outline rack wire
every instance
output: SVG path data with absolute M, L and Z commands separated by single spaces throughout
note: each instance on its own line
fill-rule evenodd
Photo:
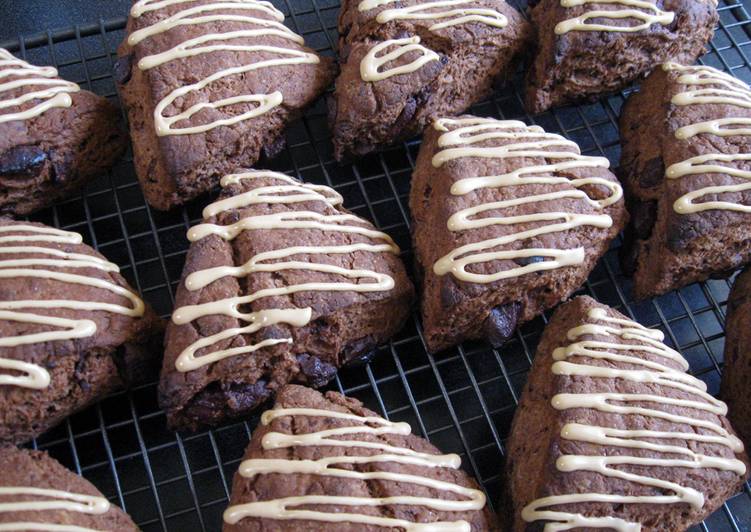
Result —
M 129 391 L 115 394 L 32 442 L 96 484 L 105 495 L 128 511 L 143 531 L 220 531 L 222 512 L 227 505 L 231 482 L 257 418 L 201 433 L 169 432 L 156 400 L 156 381 Z M 360 399 L 389 419 L 409 422 L 414 430 L 447 452 L 460 453 L 465 468 L 481 482 L 493 505 L 499 498 L 506 441 L 515 407 L 548 315 L 526 324 L 500 350 L 472 341 L 434 356 L 426 352 L 417 315 L 367 366 L 343 370 L 330 387 Z M 127 155 L 113 170 L 87 187 L 84 192 L 34 216 L 35 220 L 83 233 L 85 240 L 122 267 L 123 274 L 163 316 L 169 316 L 188 245 L 186 229 L 198 221 L 207 197 L 167 214 L 149 209 L 138 186 L 131 158 Z M 341 166 L 333 160 L 324 101 L 320 101 L 286 131 L 287 149 L 267 167 L 335 188 L 343 195 L 347 206 L 393 236 L 402 249 L 406 264 L 412 264 L 408 199 L 410 177 L 419 147 L 417 138 Z M 617 258 L 617 240 L 580 290 L 665 333 L 667 342 L 687 356 L 692 372 L 717 394 L 721 375 L 726 303 L 731 280 L 709 280 L 649 301 L 633 302 L 630 282 L 622 275 Z M 117 99 L 112 73 L 115 50 L 124 35 L 125 17 L 2 41 L 0 45 L 37 64 L 55 64 L 62 76 L 113 100 Z M 521 76 L 514 81 L 471 110 L 474 114 L 522 120 L 561 133 L 580 144 L 583 153 L 605 155 L 616 167 L 620 153 L 617 120 L 626 92 L 587 105 L 560 109 L 532 117 L 525 113 L 520 100 Z M 720 23 L 708 53 L 700 60 L 751 83 L 751 0 L 721 0 Z M 337 40 L 338 0 L 274 0 L 293 29 L 304 36 L 308 45 L 327 55 L 333 55 Z M 696 530 L 741 532 L 751 530 L 751 490 L 747 484 L 743 492 L 735 496 Z

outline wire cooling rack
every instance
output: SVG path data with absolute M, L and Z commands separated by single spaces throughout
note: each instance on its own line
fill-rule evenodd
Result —
M 219 531 L 233 476 L 257 419 L 198 433 L 176 433 L 166 430 L 165 417 L 156 402 L 156 381 L 127 392 L 115 394 L 32 442 L 96 484 L 111 500 L 126 509 L 144 531 Z M 501 349 L 492 349 L 484 342 L 472 342 L 433 356 L 426 353 L 417 314 L 368 366 L 343 370 L 330 387 L 360 399 L 387 418 L 409 422 L 414 430 L 447 452 L 460 453 L 466 470 L 480 480 L 492 503 L 499 501 L 506 440 L 515 408 L 547 317 L 543 316 L 522 327 Z M 200 219 L 200 209 L 210 198 L 200 198 L 181 210 L 163 213 L 150 209 L 144 202 L 129 155 L 82 193 L 34 216 L 39 221 L 83 233 L 85 240 L 122 267 L 123 274 L 164 317 L 169 316 L 188 244 L 185 230 Z M 333 160 L 324 101 L 319 102 L 287 130 L 287 149 L 266 167 L 337 188 L 348 207 L 393 236 L 402 249 L 406 265 L 412 265 L 408 204 L 410 178 L 419 146 L 417 138 L 342 166 Z M 707 383 L 713 394 L 719 389 L 724 341 L 723 325 L 730 280 L 713 280 L 637 304 L 617 262 L 618 240 L 594 270 L 582 291 L 648 325 L 665 331 L 667 342 L 687 356 L 693 373 Z M 112 70 L 116 47 L 124 37 L 124 18 L 8 40 L 0 45 L 37 64 L 55 64 L 63 77 L 116 101 Z M 473 107 L 474 114 L 524 120 L 558 132 L 577 142 L 585 153 L 607 156 L 615 168 L 620 154 L 617 118 L 626 95 L 620 94 L 590 105 L 560 109 L 533 117 L 524 112 L 520 99 L 521 77 L 496 91 L 494 98 Z M 720 1 L 720 23 L 709 52 L 702 61 L 751 82 L 751 1 Z M 339 0 L 273 0 L 287 16 L 287 23 L 323 54 L 334 55 Z M 715 532 L 751 530 L 751 492 L 747 484 L 744 490 L 696 529 Z

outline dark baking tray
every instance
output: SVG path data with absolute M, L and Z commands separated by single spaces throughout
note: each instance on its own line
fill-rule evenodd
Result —
M 155 382 L 115 395 L 70 419 L 33 443 L 96 484 L 111 500 L 125 508 L 145 531 L 219 531 L 233 475 L 257 419 L 196 434 L 166 431 L 164 413 L 157 407 Z M 426 353 L 417 314 L 368 366 L 344 370 L 330 387 L 357 398 L 390 419 L 405 421 L 444 451 L 461 453 L 465 468 L 481 482 L 495 506 L 501 489 L 505 447 L 513 413 L 546 319 L 545 315 L 522 327 L 504 347 L 496 350 L 478 341 L 432 356 Z M 163 214 L 146 206 L 128 156 L 108 174 L 93 182 L 83 193 L 34 216 L 35 220 L 81 232 L 87 241 L 121 266 L 124 274 L 164 317 L 169 315 L 188 244 L 185 234 L 209 198 L 201 198 L 183 209 Z M 320 101 L 287 130 L 287 149 L 266 167 L 335 187 L 345 198 L 347 206 L 393 236 L 403 250 L 404 261 L 411 266 L 408 201 L 410 177 L 420 142 L 417 138 L 343 166 L 333 161 L 324 101 Z M 719 389 L 724 341 L 723 325 L 730 280 L 711 280 L 646 302 L 633 302 L 629 280 L 623 277 L 617 259 L 618 240 L 594 271 L 581 291 L 617 308 L 646 325 L 664 330 L 668 343 L 686 355 L 693 371 L 715 394 Z M 125 17 L 4 40 L 13 24 L 2 24 L 0 45 L 36 63 L 57 65 L 62 76 L 116 101 L 112 70 L 115 49 L 124 36 Z M 499 87 L 493 99 L 474 106 L 474 114 L 527 120 L 562 133 L 579 144 L 585 153 L 606 155 L 616 167 L 620 152 L 617 121 L 624 93 L 590 105 L 560 109 L 533 117 L 524 113 L 519 95 L 519 75 L 511 85 Z M 704 62 L 751 82 L 751 1 L 720 1 L 720 25 Z M 272 0 L 287 15 L 287 24 L 304 36 L 308 44 L 325 54 L 334 54 L 339 0 Z M 748 486 L 697 529 L 714 531 L 751 531 L 751 490 Z M 0 0 L 0 19 L 12 16 L 11 6 L 32 6 L 32 0 Z M 70 17 L 65 4 L 76 6 L 76 0 L 52 3 Z M 81 5 L 75 13 L 91 13 Z

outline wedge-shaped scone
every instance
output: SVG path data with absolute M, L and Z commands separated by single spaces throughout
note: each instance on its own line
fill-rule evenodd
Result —
M 542 0 L 532 9 L 532 19 L 537 31 L 538 44 L 535 59 L 527 74 L 525 97 L 527 110 L 532 113 L 539 113 L 553 107 L 584 101 L 591 101 L 602 95 L 618 91 L 664 62 L 670 61 L 691 64 L 703 53 L 706 45 L 711 39 L 718 20 L 716 0 Z
M 176 298 L 176 309 L 167 330 L 165 355 L 159 396 L 171 427 L 198 427 L 244 416 L 267 399 L 287 382 L 300 382 L 319 387 L 333 378 L 338 367 L 364 358 L 399 329 L 407 318 L 413 297 L 413 287 L 407 277 L 396 246 L 389 236 L 341 207 L 342 197 L 330 187 L 302 183 L 286 175 L 268 171 L 246 171 L 224 177 L 221 199 L 204 209 L 204 223 L 189 230 L 188 237 L 192 243 Z
M 738 79 L 709 67 L 699 66 L 688 67 L 668 62 L 650 75 L 638 93 L 629 98 L 621 116 L 622 155 L 620 171 L 633 221 L 623 251 L 624 272 L 634 275 L 634 294 L 638 299 L 654 296 L 712 276 L 726 274 L 751 260 L 751 89 Z
M 0 450 L 0 468 L 4 474 L 0 477 L 0 530 L 19 531 L 78 532 L 99 531 L 138 532 L 138 528 L 127 514 L 111 503 L 89 481 L 67 469 L 44 452 L 3 446 Z
M 285 27 L 283 14 L 269 2 L 261 0 L 214 1 L 210 0 L 138 0 L 132 7 L 127 27 L 128 37 L 119 48 L 116 75 L 122 100 L 128 111 L 136 170 L 147 200 L 154 207 L 165 210 L 180 204 L 217 185 L 221 177 L 235 168 L 254 164 L 262 154 L 273 155 L 283 146 L 283 131 L 286 125 L 323 92 L 333 78 L 333 63 L 304 46 L 303 38 Z
M 751 269 L 747 269 L 736 278 L 729 297 L 727 307 L 726 330 L 721 396 L 727 403 L 730 409 L 728 417 L 747 446 L 751 443 L 751 374 Z
M 24 215 L 48 206 L 73 193 L 86 183 L 107 170 L 125 150 L 127 144 L 118 109 L 104 98 L 82 89 L 76 84 L 58 77 L 57 70 L 50 66 L 35 66 L 14 56 L 0 47 L 0 213 Z
M 746 476 L 747 457 L 725 416 L 727 406 L 707 393 L 705 383 L 687 374 L 688 362 L 678 353 L 664 344 L 661 331 L 648 329 L 588 297 L 579 297 L 558 308 L 544 331 L 514 420 L 508 446 L 508 480 L 513 502 L 513 531 L 536 530 L 602 529 L 680 532 L 701 521 L 741 488 Z
M 494 345 L 500 345 L 517 327 L 571 295 L 582 283 L 627 220 L 620 187 L 605 158 L 580 155 L 578 145 L 560 136 L 520 122 L 466 116 L 455 119 L 439 119 L 426 132 L 415 167 L 410 198 L 417 263 L 423 276 L 422 310 L 426 344 L 433 352 L 469 339 L 486 338 Z
M 289 385 L 283 388 L 278 395 L 274 408 L 265 412 L 234 478 L 230 505 L 224 514 L 224 532 L 235 532 L 257 530 L 327 532 L 395 530 L 458 530 L 476 532 L 498 530 L 495 518 L 486 505 L 485 495 L 470 477 L 460 469 L 462 459 L 456 454 L 443 454 L 428 442 L 412 434 L 408 423 L 388 421 L 364 407 L 361 402 L 334 392 L 321 393 L 302 386 Z
M 531 34 L 528 22 L 504 0 L 437 0 L 428 2 L 381 0 L 348 0 L 343 3 L 339 21 L 341 73 L 337 80 L 331 114 L 335 155 L 340 160 L 345 153 L 361 155 L 383 145 L 420 133 L 437 117 L 457 115 L 489 94 L 494 80 L 509 73 L 514 59 L 529 42 Z
M 162 322 L 129 286 L 115 265 L 83 243 L 81 235 L 30 222 L 18 222 L 0 217 L 0 443 L 27 441 L 127 383 L 153 377 L 161 338 Z

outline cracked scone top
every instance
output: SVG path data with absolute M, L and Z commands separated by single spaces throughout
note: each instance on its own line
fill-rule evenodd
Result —
M 747 456 L 725 417 L 728 407 L 708 393 L 705 383 L 688 374 L 689 363 L 677 352 L 663 343 L 663 332 L 644 327 L 588 297 L 579 297 L 557 308 L 541 340 L 513 425 L 509 446 L 508 471 L 514 509 L 514 531 L 537 524 L 545 531 L 602 528 L 626 532 L 687 529 L 710 514 L 739 489 L 747 476 Z
M 162 403 L 167 409 L 171 424 L 193 426 L 218 423 L 226 418 L 237 417 L 259 405 L 284 383 L 297 381 L 320 387 L 333 377 L 337 367 L 366 356 L 400 327 L 407 314 L 413 291 L 398 257 L 399 250 L 391 238 L 361 218 L 342 209 L 342 196 L 328 186 L 306 184 L 283 174 L 265 171 L 245 171 L 223 177 L 224 195 L 204 209 L 205 223 L 193 227 L 187 235 L 192 244 L 169 330 L 161 390 Z
M 621 187 L 609 170 L 608 159 L 581 154 L 577 145 L 561 136 L 520 122 L 466 116 L 437 119 L 426 135 L 417 161 L 409 203 L 414 217 L 414 238 L 418 262 L 423 271 L 423 323 L 428 347 L 435 352 L 470 338 L 486 338 L 496 346 L 503 342 L 518 325 L 560 301 L 579 287 L 625 221 Z

